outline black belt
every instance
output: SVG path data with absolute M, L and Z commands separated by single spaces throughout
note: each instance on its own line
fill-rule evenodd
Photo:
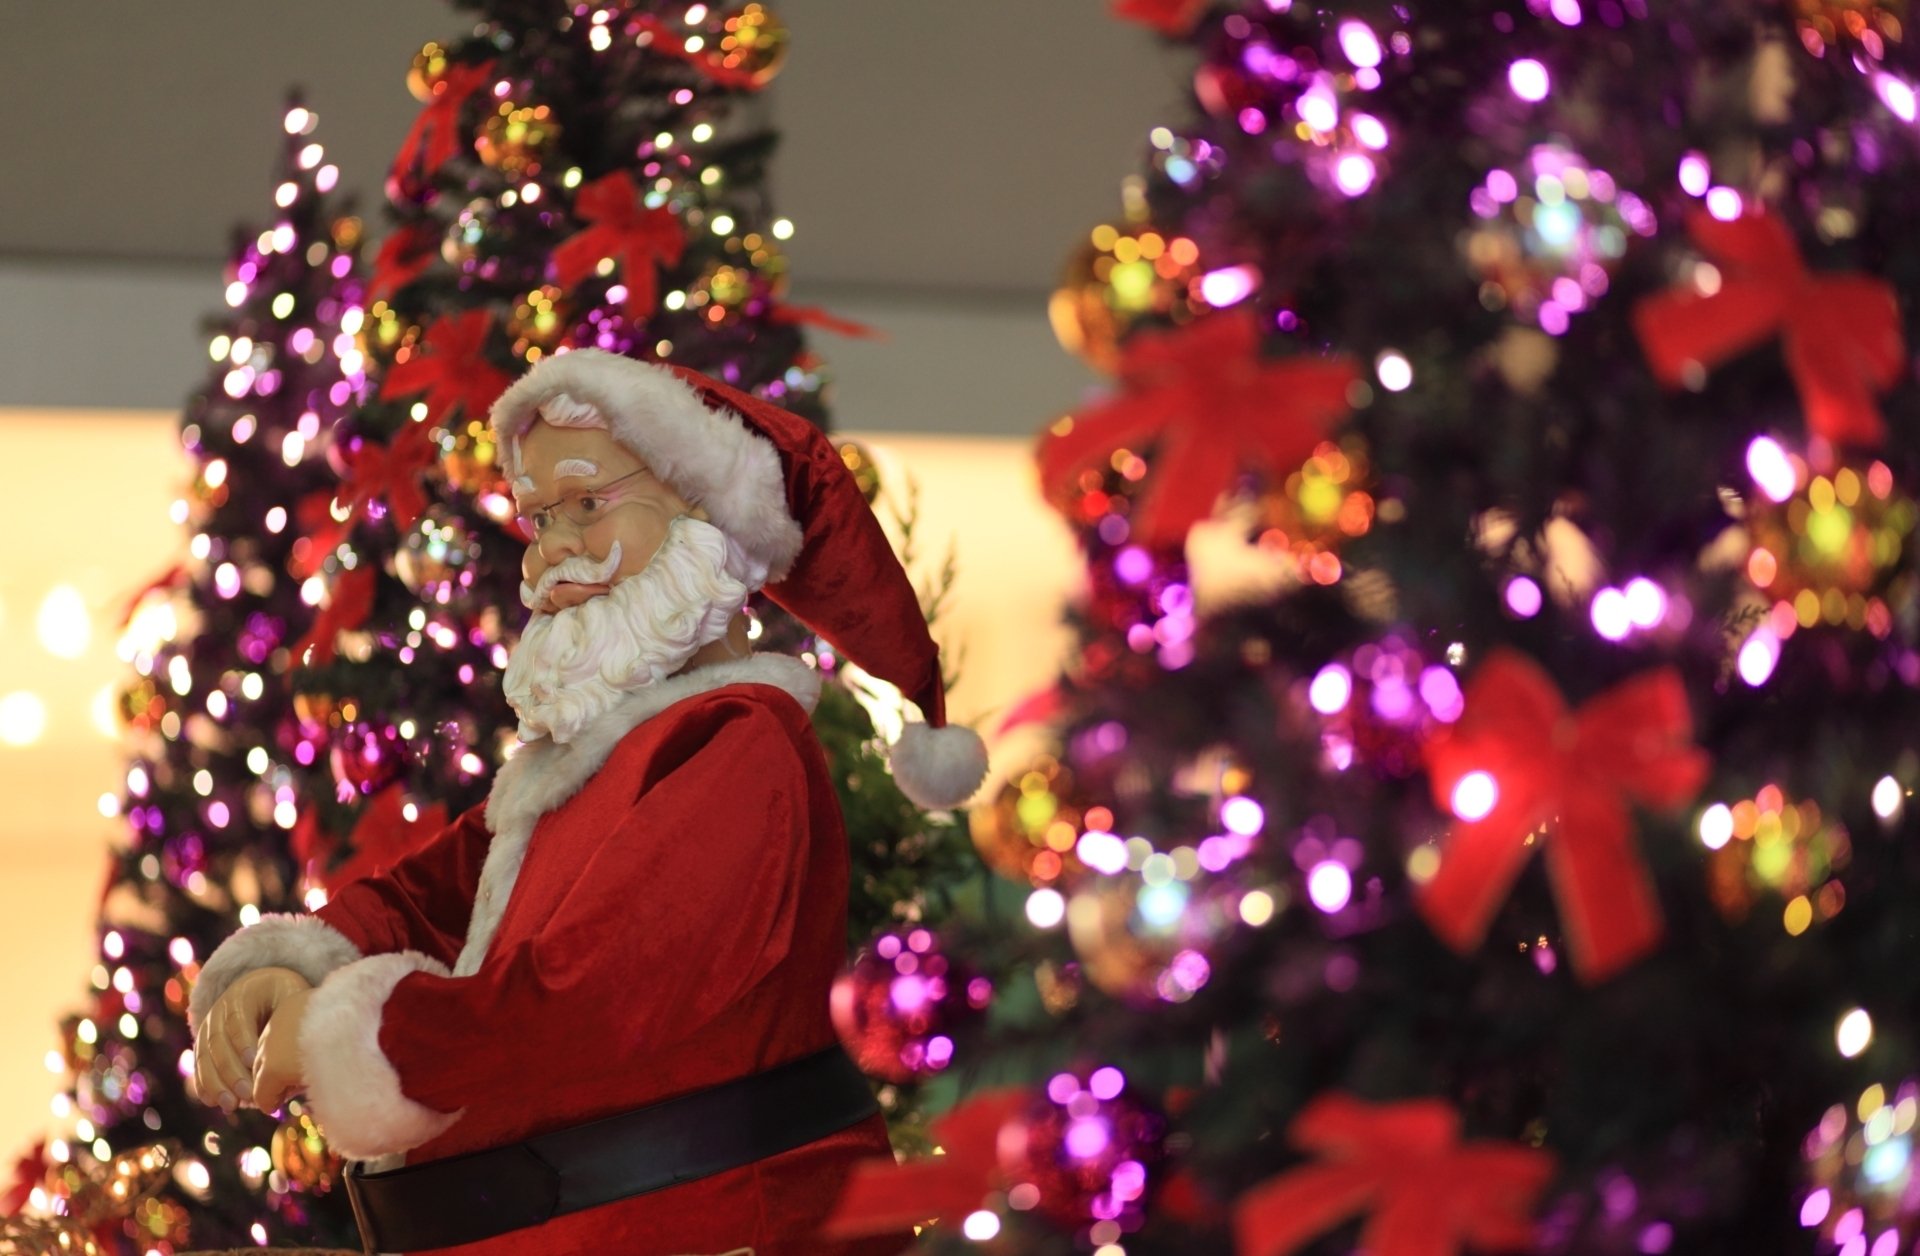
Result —
M 517 1143 L 377 1173 L 350 1166 L 345 1179 L 366 1252 L 408 1252 L 448 1247 L 495 1237 L 563 1215 L 699 1179 L 791 1150 L 852 1126 L 878 1111 L 868 1082 L 839 1046 L 758 1073 L 603 1119 L 538 1135 Z

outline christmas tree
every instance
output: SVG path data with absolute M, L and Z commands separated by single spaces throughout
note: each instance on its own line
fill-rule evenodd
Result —
M 299 737 L 289 680 L 292 647 L 314 613 L 286 568 L 302 537 L 292 504 L 333 484 L 325 437 L 363 385 L 362 355 L 338 329 L 360 307 L 363 279 L 355 272 L 362 227 L 333 192 L 338 173 L 314 137 L 317 118 L 294 98 L 284 114 L 285 147 L 274 178 L 272 223 L 263 231 L 239 231 L 225 272 L 227 307 L 210 327 L 208 376 L 181 413 L 180 431 L 193 478 L 172 519 L 187 529 L 186 558 L 130 601 L 122 652 L 133 665 L 118 710 L 135 748 L 119 803 L 126 837 L 114 847 L 100 918 L 100 950 L 87 1006 L 60 1026 L 70 1086 L 53 1104 L 72 1132 L 43 1144 L 17 1166 L 3 1213 L 28 1205 L 79 1224 L 69 1240 L 92 1239 L 105 1251 L 176 1251 L 215 1193 L 259 1190 L 265 1174 L 273 1121 L 250 1112 L 226 1119 L 188 1094 L 192 1039 L 184 1015 L 190 974 L 236 921 L 299 907 L 300 867 L 288 841 L 294 806 L 287 760 Z M 217 1225 L 223 1242 L 265 1242 L 271 1217 Z
M 1146 168 L 1070 261 L 1052 310 L 1064 341 L 1115 375 L 1111 389 L 1050 425 L 1037 446 L 1041 481 L 1081 538 L 1089 575 L 1077 653 L 1056 690 L 1026 707 L 1051 744 L 974 814 L 974 837 L 1003 880 L 902 966 L 870 962 L 873 989 L 925 969 L 997 975 L 994 1007 L 969 1019 L 950 985 L 949 1072 L 966 1096 L 934 1126 L 947 1155 L 861 1178 L 841 1206 L 849 1232 L 941 1216 L 925 1246 L 940 1251 L 1269 1254 L 1911 1252 L 1920 1232 L 1911 1148 L 1916 1117 L 1916 836 L 1908 796 L 1920 771 L 1920 632 L 1913 545 L 1920 425 L 1905 332 L 1919 271 L 1915 61 L 1899 4 L 1859 0 L 1122 1 L 1115 9 L 1198 51 L 1190 113 L 1151 132 Z M 1224 580 L 1227 557 L 1268 583 Z

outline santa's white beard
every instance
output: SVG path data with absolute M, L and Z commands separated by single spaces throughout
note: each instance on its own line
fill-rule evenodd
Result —
M 721 638 L 765 576 L 720 529 L 685 515 L 671 524 L 666 537 L 643 571 L 613 584 L 608 592 L 569 608 L 533 616 L 513 651 L 504 675 L 504 695 L 520 719 L 519 736 L 524 742 L 546 737 L 565 745 L 627 692 L 675 674 L 698 649 Z M 557 566 L 549 575 L 589 583 L 604 581 L 618 553 L 601 565 L 576 557 Z

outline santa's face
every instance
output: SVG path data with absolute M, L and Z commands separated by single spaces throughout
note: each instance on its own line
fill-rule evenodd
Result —
M 536 535 L 527 545 L 522 564 L 523 577 L 536 598 L 529 608 L 540 614 L 576 607 L 644 569 L 660 547 L 673 520 L 684 515 L 702 516 L 680 494 L 654 475 L 642 459 L 621 445 L 602 427 L 561 427 L 537 420 L 521 438 L 519 476 L 514 485 L 516 504 L 522 517 L 533 522 Z M 568 572 L 591 568 L 591 579 L 549 579 L 543 589 L 542 579 L 569 559 L 579 559 Z

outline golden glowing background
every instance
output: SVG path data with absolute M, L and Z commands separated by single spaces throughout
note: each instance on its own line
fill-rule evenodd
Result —
M 102 797 L 117 794 L 126 752 L 113 728 L 110 695 L 130 670 L 116 654 L 120 615 L 130 595 L 185 555 L 185 532 L 168 514 L 187 477 L 172 415 L 161 412 L 0 409 L 0 444 L 9 474 L 12 542 L 0 574 L 0 939 L 0 1158 L 24 1149 L 53 1125 L 49 1105 L 58 1083 L 45 1065 L 60 1014 L 80 1004 L 94 953 L 93 926 L 109 842 L 117 839 L 119 822 L 101 813 Z M 948 703 L 953 717 L 988 730 L 1013 702 L 1049 682 L 1069 640 L 1059 623 L 1062 601 L 1078 573 L 1071 540 L 1035 493 L 1025 439 L 860 434 L 875 455 L 885 488 L 903 498 L 909 476 L 920 484 L 921 575 L 936 571 L 951 544 L 959 567 L 950 609 L 936 629 L 944 645 L 964 649 L 963 674 Z

